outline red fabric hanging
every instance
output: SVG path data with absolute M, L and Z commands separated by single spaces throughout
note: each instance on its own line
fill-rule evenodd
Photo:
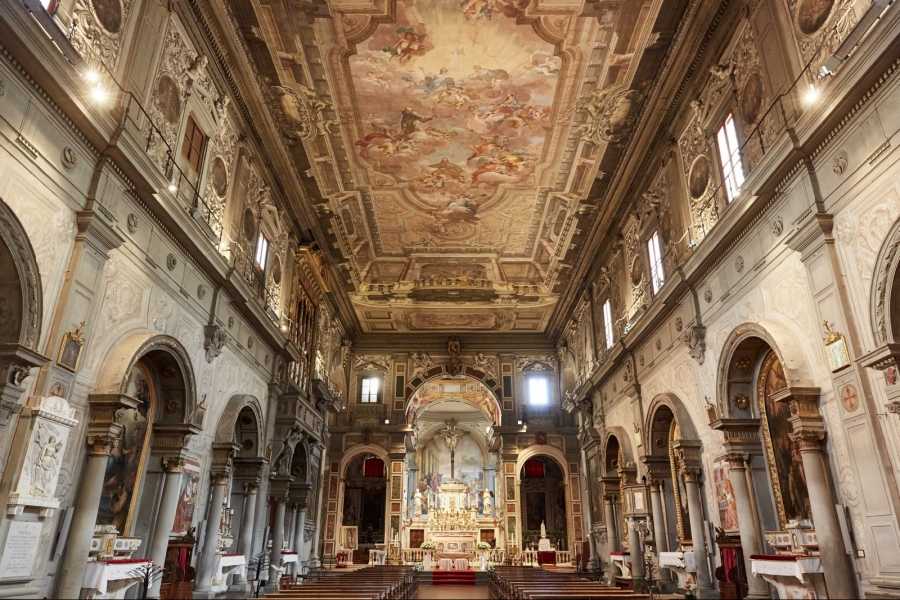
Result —
M 542 461 L 535 459 L 528 459 L 524 465 L 524 473 L 526 477 L 533 478 L 541 478 L 545 477 L 545 466 Z
M 363 476 L 367 478 L 384 478 L 384 462 L 380 458 L 374 457 L 369 457 L 364 460 L 363 467 Z

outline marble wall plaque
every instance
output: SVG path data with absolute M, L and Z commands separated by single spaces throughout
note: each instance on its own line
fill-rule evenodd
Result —
M 9 526 L 8 533 L 0 558 L 0 578 L 30 578 L 34 569 L 37 551 L 40 546 L 39 541 L 43 525 L 41 522 L 23 521 L 11 521 Z

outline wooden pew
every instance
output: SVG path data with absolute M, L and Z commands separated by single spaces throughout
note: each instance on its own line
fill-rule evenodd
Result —
M 520 567 L 498 567 L 490 574 L 491 598 L 503 600 L 601 600 L 621 599 L 626 600 L 644 600 L 650 597 L 645 594 L 639 594 L 613 586 L 584 579 L 572 573 L 549 572 L 542 569 Z
M 415 572 L 412 568 L 396 566 L 377 566 L 354 571 L 325 572 L 317 574 L 318 578 L 314 581 L 286 586 L 278 592 L 266 596 L 276 600 L 405 600 L 414 597 L 416 585 Z

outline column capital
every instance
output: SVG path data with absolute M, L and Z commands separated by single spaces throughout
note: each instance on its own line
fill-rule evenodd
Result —
M 189 437 L 200 432 L 200 428 L 194 425 L 186 424 L 169 424 L 162 423 L 153 425 L 154 447 L 157 452 L 165 456 L 180 456 L 188 444 Z
M 233 442 L 217 443 L 213 443 L 212 450 L 211 473 L 222 476 L 226 478 L 231 475 L 233 468 L 233 457 L 239 450 L 239 446 Z
M 270 496 L 278 502 L 286 502 L 290 491 L 290 486 L 293 481 L 293 477 L 285 475 L 277 475 L 270 478 L 269 492 Z
M 262 478 L 264 467 L 268 464 L 268 460 L 262 457 L 247 457 L 235 456 L 232 460 L 234 474 L 234 478 L 241 481 L 248 480 L 253 480 L 258 481 Z
M 658 481 L 661 479 L 666 479 L 671 477 L 671 471 L 668 457 L 656 455 L 646 455 L 641 457 L 641 461 L 645 466 L 647 473 L 648 482 Z
M 114 448 L 118 445 L 124 428 L 121 424 L 115 423 L 111 423 L 106 425 L 98 425 L 90 424 L 87 429 L 86 442 L 88 454 L 94 456 L 109 456 Z
M 183 472 L 185 461 L 185 457 L 179 454 L 175 455 L 161 457 L 161 465 L 164 472 L 169 473 L 179 473 Z
M 116 422 L 116 413 L 121 409 L 135 409 L 140 405 L 137 399 L 125 394 L 90 394 L 88 398 L 90 424 L 102 427 Z
M 243 490 L 246 495 L 254 495 L 257 493 L 260 483 L 260 479 L 256 479 L 254 480 L 247 480 L 243 481 Z
M 800 452 L 809 452 L 811 451 L 820 452 L 824 450 L 823 443 L 826 437 L 824 425 L 820 428 L 816 428 L 807 426 L 801 426 L 798 430 L 795 426 L 795 431 L 790 434 L 792 441 L 797 444 Z
M 859 362 L 862 366 L 882 371 L 891 367 L 900 368 L 900 343 L 888 342 L 860 358 Z
M 723 458 L 728 463 L 730 470 L 745 470 L 747 467 L 747 462 L 748 456 L 746 453 L 732 450 L 733 451 L 727 451 Z
M 787 403 L 790 409 L 791 416 L 799 416 L 803 418 L 812 417 L 822 418 L 818 408 L 818 404 L 820 393 L 820 388 L 816 387 L 807 387 L 789 386 L 773 393 L 771 397 L 774 402 L 782 402 Z
M 310 483 L 302 482 L 304 483 L 291 483 L 289 490 L 289 500 L 296 506 L 298 510 L 305 510 L 308 508 L 309 498 L 311 487 Z
M 702 447 L 699 441 L 687 440 L 677 440 L 672 444 L 676 461 L 688 481 L 694 480 L 698 480 L 702 470 L 701 451 Z
M 726 446 L 739 444 L 748 445 L 758 445 L 760 440 L 759 436 L 760 426 L 760 419 L 756 418 L 719 418 L 710 423 L 712 429 L 720 431 L 724 434 L 725 442 Z

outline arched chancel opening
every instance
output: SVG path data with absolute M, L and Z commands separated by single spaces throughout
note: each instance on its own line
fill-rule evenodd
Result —
M 542 525 L 551 544 L 558 549 L 565 549 L 569 547 L 565 490 L 566 482 L 562 467 L 552 458 L 545 456 L 536 456 L 525 461 L 520 472 L 521 490 L 521 509 L 523 548 L 535 550 L 539 548 Z

